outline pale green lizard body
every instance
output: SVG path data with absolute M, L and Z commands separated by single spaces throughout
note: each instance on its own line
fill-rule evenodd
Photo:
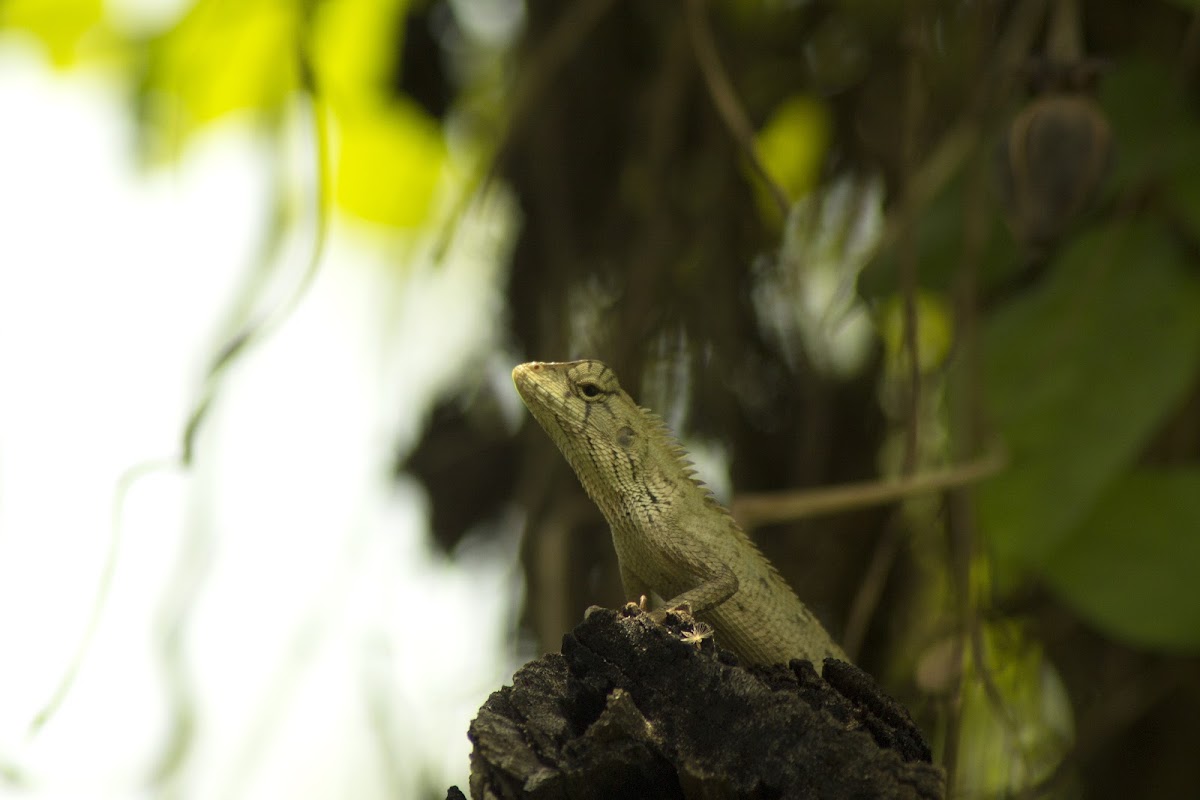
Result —
M 666 600 L 668 609 L 685 606 L 716 630 L 718 641 L 747 662 L 758 664 L 786 663 L 792 658 L 809 660 L 820 673 L 824 657 L 847 660 L 843 651 L 706 487 L 696 480 L 685 452 L 659 417 L 637 405 L 619 385 L 615 373 L 600 361 L 519 364 L 513 371 L 513 380 L 526 406 L 562 452 L 609 523 L 626 596 L 635 601 L 653 591 Z

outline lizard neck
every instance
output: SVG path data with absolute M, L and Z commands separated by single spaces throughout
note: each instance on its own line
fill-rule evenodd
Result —
M 678 440 L 660 417 L 631 403 L 630 423 L 622 427 L 607 458 L 596 458 L 595 447 L 574 454 L 585 462 L 573 464 L 581 478 L 587 474 L 590 479 L 583 481 L 585 488 L 615 531 L 632 528 L 640 531 L 667 526 L 674 528 L 689 527 L 684 523 L 696 517 L 707 528 L 722 516 L 732 526 L 733 520 L 704 484 L 696 478 L 694 467 Z

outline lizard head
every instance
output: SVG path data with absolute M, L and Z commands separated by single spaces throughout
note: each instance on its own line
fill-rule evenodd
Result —
M 574 441 L 585 434 L 604 439 L 616 440 L 622 426 L 634 424 L 626 417 L 640 410 L 627 393 L 622 390 L 613 371 L 599 360 L 582 360 L 571 362 L 532 362 L 518 365 L 512 372 L 514 383 L 523 401 L 535 418 L 557 444 L 562 448 L 561 438 L 566 437 Z
M 622 489 L 634 487 L 639 479 L 636 472 L 648 466 L 649 451 L 659 438 L 660 421 L 638 406 L 620 386 L 614 372 L 602 362 L 590 360 L 550 363 L 534 362 L 518 365 L 513 371 L 514 383 L 522 399 L 540 425 L 555 443 L 579 476 L 585 488 L 607 516 L 624 504 L 620 496 Z

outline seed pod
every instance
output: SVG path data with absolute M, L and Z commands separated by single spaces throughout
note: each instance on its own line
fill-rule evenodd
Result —
M 1097 103 L 1089 95 L 1072 92 L 1055 92 L 1032 99 L 1010 124 L 1001 148 L 1002 178 L 1009 221 L 1016 235 L 1029 246 L 1039 248 L 1052 244 L 1078 215 L 1096 196 L 1111 161 L 1112 137 L 1109 123 Z

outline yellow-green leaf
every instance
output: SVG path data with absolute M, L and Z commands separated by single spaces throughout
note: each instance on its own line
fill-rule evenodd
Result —
M 1057 671 L 1040 646 L 1015 621 L 1003 620 L 985 625 L 981 632 L 986 668 L 974 663 L 971 648 L 966 648 L 963 658 L 965 668 L 962 688 L 960 746 L 955 797 L 1010 797 L 1029 792 L 1054 772 L 1071 748 L 1076 730 L 1069 697 Z
M 155 44 L 150 81 L 154 90 L 175 101 L 171 111 L 178 110 L 183 116 L 173 120 L 184 135 L 199 126 L 233 112 L 250 110 L 273 111 L 280 108 L 285 98 L 297 86 L 298 38 L 300 20 L 297 4 L 283 0 L 243 0 L 237 3 L 218 0 L 200 0 L 179 24 Z
M 921 373 L 927 373 L 941 366 L 948 355 L 953 341 L 953 320 L 949 305 L 942 295 L 926 291 L 918 291 L 915 298 L 916 314 L 916 337 L 919 365 Z M 909 359 L 905 339 L 905 306 L 903 296 L 894 295 L 882 304 L 878 314 L 878 331 L 884 345 L 889 367 L 901 374 L 908 370 Z
M 446 148 L 438 123 L 413 104 L 400 101 L 387 105 L 343 109 L 338 115 L 338 146 L 334 198 L 341 209 L 364 220 L 397 227 L 416 227 L 427 221 L 434 208 L 438 190 L 447 167 Z
M 795 95 L 780 103 L 757 135 L 756 150 L 766 170 L 773 180 L 778 183 L 793 201 L 809 192 L 816 184 L 829 142 L 831 124 L 827 107 L 819 98 L 805 95 Z M 770 218 L 779 218 L 778 210 L 766 189 L 756 180 L 760 204 L 770 214 Z
M 104 0 L 3 0 L 0 4 L 0 28 L 24 30 L 36 37 L 45 47 L 52 63 L 59 68 L 71 66 L 79 57 L 81 45 L 89 35 L 94 35 L 103 29 L 104 15 Z
M 322 90 L 335 105 L 361 101 L 368 96 L 381 97 L 389 88 L 390 78 L 403 46 L 403 27 L 400 23 L 409 5 L 408 0 L 338 0 L 338 2 L 321 4 L 317 11 L 314 42 L 314 58 L 321 80 Z

